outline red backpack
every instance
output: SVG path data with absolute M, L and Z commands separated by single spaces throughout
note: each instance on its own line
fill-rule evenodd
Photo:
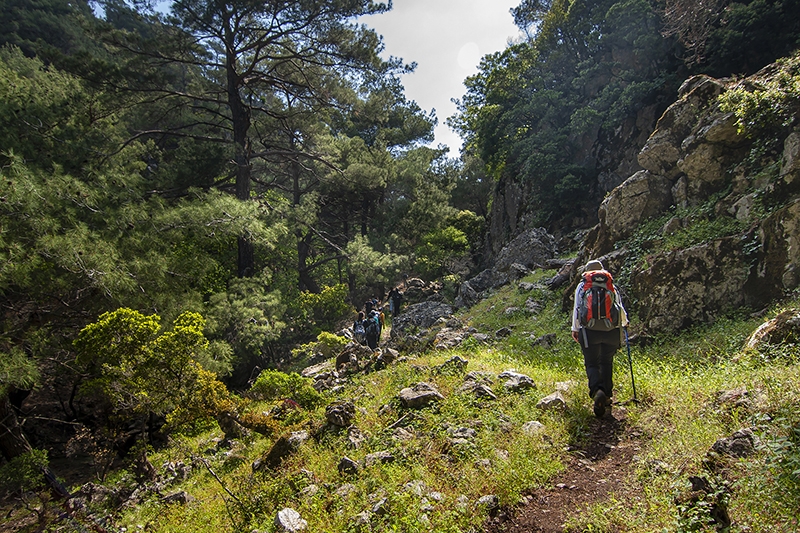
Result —
M 587 271 L 583 275 L 583 286 L 579 295 L 580 300 L 578 306 L 578 318 L 582 327 L 592 330 L 609 331 L 620 327 L 620 309 L 616 292 L 611 274 L 604 270 Z

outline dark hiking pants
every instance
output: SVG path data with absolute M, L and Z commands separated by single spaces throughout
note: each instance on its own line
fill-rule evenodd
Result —
M 620 346 L 620 330 L 616 329 L 606 332 L 581 329 L 579 333 L 579 339 L 584 359 L 584 363 L 587 376 L 590 397 L 594 397 L 597 390 L 602 389 L 608 397 L 612 397 L 613 391 L 613 356 Z

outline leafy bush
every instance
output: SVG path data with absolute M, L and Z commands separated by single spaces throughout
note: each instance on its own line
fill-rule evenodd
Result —
M 800 96 L 800 55 L 796 55 L 778 62 L 780 70 L 779 74 L 753 90 L 743 87 L 738 87 L 728 91 L 719 96 L 720 109 L 725 112 L 733 112 L 737 119 L 739 131 L 749 136 L 755 136 L 765 130 L 788 126 L 793 119 L 792 103 L 797 101 Z
M 301 345 L 301 346 L 292 350 L 292 358 L 294 363 L 300 363 L 308 360 L 319 354 L 326 358 L 329 358 L 339 354 L 342 350 L 350 341 L 345 337 L 323 331 L 317 337 L 316 341 Z
M 791 420 L 787 418 L 782 418 L 774 421 L 779 433 L 766 439 L 764 445 L 768 453 L 767 463 L 775 470 L 777 479 L 785 491 L 800 498 L 800 422 Z
M 283 399 L 293 400 L 303 407 L 309 409 L 313 408 L 321 404 L 323 398 L 311 385 L 311 380 L 303 377 L 296 373 L 287 374 L 276 370 L 263 370 L 250 389 L 250 394 L 259 399 L 269 401 Z
M 447 272 L 447 264 L 452 260 L 468 252 L 470 244 L 466 234 L 461 230 L 453 226 L 448 226 L 442 229 L 431 232 L 422 237 L 422 242 L 416 249 L 417 265 L 428 277 L 437 277 Z
M 14 458 L 8 463 L 0 467 L 0 491 L 6 491 L 11 493 L 15 493 L 27 491 L 34 489 L 43 484 L 44 480 L 42 472 L 42 469 L 48 466 L 48 462 L 47 451 L 35 449 Z
M 298 302 L 301 312 L 301 318 L 313 325 L 316 330 L 328 331 L 335 329 L 335 325 L 350 312 L 350 307 L 347 302 L 348 290 L 346 284 L 338 284 L 333 286 L 323 288 L 320 293 L 302 292 Z
M 83 394 L 99 393 L 117 414 L 132 415 L 153 413 L 168 414 L 180 406 L 184 406 L 199 396 L 193 386 L 200 382 L 213 381 L 227 393 L 224 385 L 216 380 L 216 376 L 202 367 L 200 361 L 208 359 L 207 352 L 209 344 L 203 333 L 205 322 L 200 314 L 189 312 L 182 313 L 174 322 L 171 331 L 161 332 L 159 315 L 146 316 L 134 310 L 121 308 L 113 312 L 102 314 L 96 322 L 85 327 L 74 342 L 77 353 L 77 363 L 85 368 L 90 377 L 83 388 Z

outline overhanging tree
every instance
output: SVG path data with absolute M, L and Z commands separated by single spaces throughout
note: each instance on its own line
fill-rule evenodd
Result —
M 253 192 L 254 162 L 281 155 L 293 161 L 311 155 L 296 138 L 284 138 L 282 144 L 275 143 L 275 135 L 262 135 L 258 125 L 269 128 L 280 122 L 291 122 L 297 108 L 312 109 L 335 105 L 336 94 L 317 72 L 321 71 L 356 84 L 365 80 L 367 75 L 379 77 L 401 67 L 397 61 L 386 62 L 377 57 L 382 44 L 374 32 L 353 22 L 356 17 L 386 11 L 390 6 L 365 0 L 316 0 L 272 1 L 236 0 L 223 3 L 205 0 L 179 0 L 172 3 L 172 15 L 163 19 L 159 38 L 146 40 L 140 35 L 116 33 L 113 43 L 118 49 L 131 52 L 151 65 L 181 65 L 188 71 L 201 72 L 202 78 L 186 85 L 132 87 L 175 102 L 174 109 L 190 108 L 195 118 L 179 133 L 229 145 L 233 163 L 229 178 L 235 186 L 235 195 L 240 201 L 250 200 Z M 254 243 L 246 234 L 238 238 L 238 276 L 243 277 L 254 275 Z

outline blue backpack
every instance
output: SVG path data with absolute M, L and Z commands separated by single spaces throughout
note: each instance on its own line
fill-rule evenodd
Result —
M 364 321 L 367 323 L 366 328 L 366 335 L 373 336 L 377 337 L 379 333 L 380 328 L 377 316 L 372 316 Z

